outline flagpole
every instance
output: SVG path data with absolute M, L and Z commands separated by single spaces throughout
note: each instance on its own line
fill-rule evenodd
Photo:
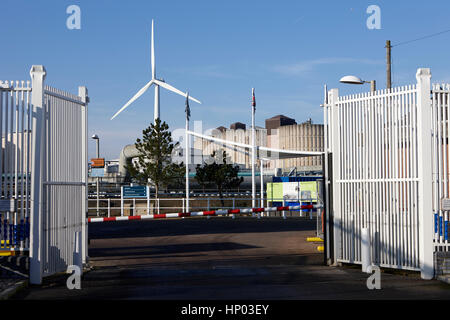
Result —
M 261 196 L 260 194 L 261 202 L 261 208 L 265 207 L 264 206 L 264 160 L 260 157 L 260 184 Z
M 255 117 L 256 106 L 255 95 L 255 90 L 256 89 L 252 88 L 252 207 L 255 208 L 256 206 L 256 184 L 255 173 L 256 151 L 256 138 Z
M 185 179 L 186 179 L 185 183 L 186 187 L 186 208 L 185 212 L 190 212 L 189 199 L 189 172 L 190 148 L 188 130 L 189 132 L 189 120 L 190 114 L 188 98 L 189 100 L 189 95 L 187 92 L 186 103 L 186 114 L 185 135 L 185 143 L 186 171 L 186 175 Z

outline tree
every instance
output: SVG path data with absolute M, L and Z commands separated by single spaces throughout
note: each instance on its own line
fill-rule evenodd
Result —
M 155 198 L 157 198 L 160 189 L 167 188 L 171 185 L 178 185 L 182 184 L 184 172 L 184 163 L 178 164 L 171 162 L 171 158 L 174 148 L 179 144 L 173 142 L 171 133 L 167 124 L 158 118 L 154 123 L 144 130 L 142 140 L 137 138 L 135 145 L 139 153 L 138 161 L 134 164 L 130 161 L 126 166 L 132 180 L 145 185 L 149 184 L 150 180 L 154 186 L 156 191 Z
M 215 160 L 211 163 L 205 163 L 203 166 L 197 165 L 196 170 L 196 181 L 204 188 L 210 184 L 214 184 L 217 188 L 220 198 L 222 206 L 224 206 L 223 193 L 224 190 L 232 188 L 237 187 L 243 182 L 243 177 L 238 178 L 239 167 L 227 163 L 227 155 L 225 151 L 221 150 L 218 155 L 215 150 L 210 157 Z

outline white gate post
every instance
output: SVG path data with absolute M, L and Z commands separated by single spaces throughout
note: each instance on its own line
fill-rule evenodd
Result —
M 123 218 L 124 214 L 124 206 L 123 191 L 123 186 L 121 186 L 121 203 L 120 201 L 121 205 L 121 215 Z
M 88 227 L 86 222 L 86 218 L 88 214 L 88 172 L 87 168 L 88 158 L 88 151 L 87 147 L 88 135 L 88 125 L 87 121 L 88 117 L 88 103 L 89 101 L 87 88 L 83 86 L 80 86 L 78 92 L 84 105 L 81 110 L 82 110 L 82 172 L 83 176 L 82 176 L 84 200 L 82 206 L 82 216 L 81 239 L 82 249 L 81 247 L 82 262 L 84 265 L 87 261 L 88 251 Z
M 339 108 L 337 104 L 339 93 L 339 89 L 330 89 L 328 97 L 328 101 L 330 102 L 331 114 L 329 123 L 330 137 L 331 139 L 330 144 L 332 156 L 332 172 L 333 212 L 330 212 L 333 216 L 334 256 L 335 260 L 334 263 L 337 264 L 337 259 L 341 257 L 341 250 L 342 246 L 341 241 L 341 209 L 340 186 L 337 182 L 340 178 L 340 130 Z
M 362 228 L 361 231 L 361 254 L 362 268 L 362 272 L 366 273 L 370 273 L 368 271 L 368 267 L 372 265 L 371 256 L 371 244 L 369 228 Z
M 432 163 L 430 156 L 432 154 L 431 145 L 431 122 L 432 118 L 431 107 L 431 73 L 429 68 L 419 68 L 416 73 L 417 85 L 417 117 L 418 121 L 417 125 L 418 129 L 418 174 L 419 184 L 418 188 L 419 214 L 419 255 L 421 275 L 422 279 L 432 279 L 434 276 L 434 267 L 433 222 L 432 193 Z
M 150 213 L 150 189 L 148 185 L 146 187 L 147 203 L 147 215 L 151 214 Z
M 45 117 L 44 116 L 44 83 L 46 71 L 43 65 L 33 65 L 30 72 L 32 83 L 32 110 L 33 114 L 32 119 L 32 146 L 31 169 L 31 206 L 30 221 L 31 225 L 30 242 L 30 276 L 29 280 L 31 284 L 42 284 L 43 262 L 43 252 L 42 248 L 43 232 L 43 221 L 42 223 L 43 208 L 42 204 L 43 198 L 43 176 L 44 172 L 43 168 L 44 144 L 43 135 Z

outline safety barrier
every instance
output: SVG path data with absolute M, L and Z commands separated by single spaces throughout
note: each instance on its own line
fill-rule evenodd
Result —
M 186 198 L 168 198 L 146 199 L 132 198 L 128 199 L 104 198 L 99 200 L 100 207 L 92 205 L 98 201 L 93 199 L 88 199 L 88 214 L 91 215 L 97 212 L 97 216 L 106 215 L 109 217 L 118 215 L 123 216 L 126 211 L 148 213 L 163 213 L 169 211 L 179 211 L 186 212 L 185 208 Z M 190 211 L 209 211 L 214 210 L 219 207 L 222 209 L 244 209 L 249 207 L 251 201 L 251 197 L 244 198 L 240 197 L 190 197 Z M 258 198 L 257 206 L 264 207 L 276 206 L 277 203 L 283 206 L 294 205 L 306 205 L 312 203 L 317 203 L 321 200 L 317 198 L 288 199 L 280 198 Z
M 222 210 L 206 211 L 193 212 L 177 213 L 153 214 L 137 216 L 106 217 L 102 218 L 89 218 L 88 221 L 90 223 L 107 222 L 118 221 L 129 221 L 138 220 L 155 219 L 178 218 L 190 217 L 203 216 L 219 216 L 241 214 L 251 214 L 267 212 L 279 212 L 295 210 L 310 209 L 319 209 L 323 208 L 323 204 L 318 204 L 314 205 L 290 206 L 262 208 L 233 209 Z

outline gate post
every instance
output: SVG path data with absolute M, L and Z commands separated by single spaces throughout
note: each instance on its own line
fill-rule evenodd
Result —
M 431 108 L 431 73 L 429 68 L 419 68 L 416 73 L 417 85 L 417 104 L 418 164 L 418 176 L 419 184 L 418 188 L 419 212 L 419 256 L 421 275 L 422 279 L 432 279 L 434 276 L 434 260 L 433 230 L 432 185 L 432 161 L 429 160 L 432 153 L 431 146 L 431 123 L 432 119 Z
M 334 238 L 332 241 L 333 245 L 333 253 L 334 259 L 333 264 L 336 265 L 338 260 L 341 256 L 341 249 L 342 245 L 341 240 L 341 209 L 340 186 L 337 182 L 340 178 L 340 137 L 339 108 L 337 103 L 339 95 L 339 89 L 331 89 L 328 95 L 328 99 L 331 110 L 329 124 L 329 133 L 330 141 L 328 141 L 330 148 L 329 152 L 333 154 L 331 168 L 331 184 L 332 188 L 331 193 L 333 194 L 331 208 L 333 209 L 329 211 L 329 216 L 333 221 L 333 229 L 332 233 Z
M 83 171 L 82 181 L 84 184 L 83 188 L 85 197 L 82 206 L 82 226 L 81 237 L 82 249 L 81 247 L 82 263 L 85 264 L 88 259 L 88 226 L 86 222 L 86 218 L 88 214 L 88 169 L 87 171 L 88 155 L 87 157 L 88 151 L 87 147 L 88 141 L 88 125 L 87 121 L 89 97 L 88 96 L 88 91 L 86 87 L 80 86 L 78 91 L 84 106 L 82 106 L 82 173 Z
M 42 248 L 43 224 L 42 220 L 43 210 L 43 200 L 42 195 L 44 168 L 43 162 L 44 150 L 43 132 L 45 123 L 44 111 L 44 83 L 46 71 L 43 65 L 33 65 L 30 71 L 32 83 L 32 97 L 31 101 L 32 105 L 32 146 L 31 169 L 31 203 L 30 222 L 31 226 L 30 239 L 30 284 L 42 284 L 43 262 L 43 252 Z

